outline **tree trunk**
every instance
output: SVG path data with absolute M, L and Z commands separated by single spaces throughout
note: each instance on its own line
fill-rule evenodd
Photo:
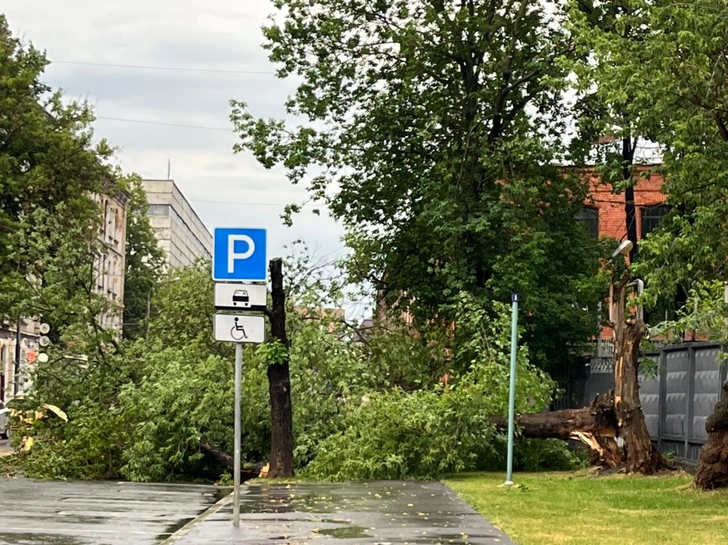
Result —
M 617 424 L 612 393 L 598 396 L 589 407 L 581 409 L 569 409 L 545 413 L 538 413 L 521 415 L 516 418 L 516 423 L 523 437 L 537 439 L 555 438 L 580 440 L 590 448 L 592 465 L 610 468 L 618 466 L 622 459 L 614 439 L 617 432 Z M 496 426 L 504 429 L 508 426 L 506 420 L 500 417 L 493 419 Z
M 671 467 L 652 444 L 644 418 L 639 397 L 638 369 L 639 363 L 639 345 L 646 331 L 645 323 L 640 320 L 625 317 L 627 285 L 630 279 L 629 271 L 625 271 L 620 284 L 612 286 L 610 317 L 612 324 L 614 340 L 614 408 L 617 420 L 617 436 L 623 440 L 623 465 L 628 473 L 651 474 Z
M 269 477 L 274 478 L 292 477 L 294 473 L 293 450 L 293 425 L 290 376 L 288 355 L 286 350 L 283 360 L 269 365 L 267 373 L 269 384 L 269 391 L 271 407 L 271 451 Z M 272 285 L 272 307 L 268 314 L 270 319 L 272 336 L 288 349 L 289 343 L 286 332 L 286 313 L 285 308 L 286 298 L 283 284 L 282 261 L 279 257 L 270 261 L 269 265 Z
M 667 469 L 674 469 L 662 456 L 652 444 L 644 418 L 639 397 L 638 368 L 640 343 L 646 331 L 644 322 L 626 316 L 626 295 L 630 274 L 627 269 L 619 283 L 611 285 L 610 319 L 614 333 L 614 370 L 615 390 L 606 395 L 597 397 L 589 408 L 523 415 L 515 420 L 525 438 L 543 438 L 578 439 L 591 448 L 592 464 L 608 468 L 622 467 L 627 473 L 652 474 Z M 725 413 L 715 419 L 716 437 L 712 457 L 706 457 L 706 464 L 712 463 L 717 466 L 722 463 L 723 479 L 728 478 L 728 422 L 728 402 L 726 400 Z M 504 426 L 504 419 L 494 419 L 497 426 Z
M 728 380 L 723 385 L 724 394 L 722 400 L 717 404 L 713 413 L 706 421 L 706 430 L 708 434 L 708 439 L 701 452 L 698 464 L 698 470 L 694 482 L 695 486 L 705 489 L 712 489 L 728 487 Z
M 634 186 L 636 183 L 633 179 L 632 165 L 634 164 L 635 145 L 637 141 L 633 141 L 631 133 L 622 139 L 622 176 L 626 184 L 624 195 L 624 204 L 627 238 L 634 244 L 629 254 L 630 263 L 634 263 L 636 259 L 638 251 L 638 244 L 635 197 Z
M 207 443 L 200 443 L 200 450 L 216 461 L 219 464 L 231 470 L 234 470 L 234 458 L 229 454 Z M 250 465 L 249 467 L 241 467 L 240 473 L 242 481 L 258 477 L 264 466 L 263 462 Z

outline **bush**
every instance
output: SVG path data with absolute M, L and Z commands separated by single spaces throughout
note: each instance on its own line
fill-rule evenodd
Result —
M 588 455 L 585 449 L 579 447 L 572 449 L 567 441 L 556 439 L 530 439 L 516 438 L 514 445 L 514 471 L 569 471 L 583 468 L 588 465 Z M 490 471 L 505 471 L 507 463 L 507 436 L 499 435 L 493 443 L 493 449 L 478 460 L 477 470 Z

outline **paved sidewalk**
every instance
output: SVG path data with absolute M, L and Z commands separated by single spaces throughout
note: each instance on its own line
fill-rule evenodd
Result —
M 319 484 L 310 483 L 282 484 L 253 484 L 243 488 L 241 499 L 241 527 L 232 527 L 232 496 L 227 497 L 165 541 L 163 545 L 210 545 L 231 544 L 246 545 L 276 543 L 288 545 L 311 544 L 408 544 L 514 545 L 510 540 L 441 483 L 391 481 L 387 482 Z
M 158 544 L 206 510 L 220 497 L 220 490 L 213 486 L 103 482 L 64 482 L 0 477 L 0 545 L 149 545 Z

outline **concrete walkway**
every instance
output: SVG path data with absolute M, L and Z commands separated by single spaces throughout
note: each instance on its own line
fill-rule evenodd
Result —
M 220 499 L 220 490 L 212 486 L 102 482 L 64 482 L 0 477 L 0 545 L 153 545 L 165 540 Z
M 232 497 L 228 496 L 165 541 L 164 545 L 199 545 L 280 543 L 288 545 L 311 544 L 422 544 L 487 544 L 514 545 L 511 541 L 459 498 L 447 487 L 438 482 L 386 482 L 319 484 L 310 483 L 282 484 L 253 484 L 245 487 L 241 502 L 241 527 L 232 527 Z

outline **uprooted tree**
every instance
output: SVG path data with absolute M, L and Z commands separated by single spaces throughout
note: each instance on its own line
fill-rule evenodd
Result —
M 639 399 L 639 356 L 640 344 L 646 332 L 646 327 L 643 321 L 627 313 L 627 295 L 631 277 L 629 268 L 619 278 L 611 283 L 610 320 L 614 338 L 614 391 L 598 396 L 588 408 L 524 415 L 516 419 L 524 437 L 542 438 L 579 439 L 592 450 L 592 463 L 607 468 L 620 468 L 628 473 L 653 474 L 671 467 L 651 442 Z

